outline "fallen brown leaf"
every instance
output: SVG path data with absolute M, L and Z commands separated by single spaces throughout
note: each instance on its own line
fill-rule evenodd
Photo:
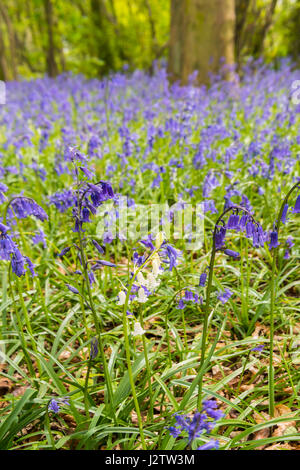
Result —
M 275 406 L 275 417 L 282 417 L 286 416 L 288 418 L 290 417 L 291 419 L 281 423 L 278 423 L 272 435 L 274 437 L 278 437 L 286 435 L 284 434 L 289 434 L 293 432 L 297 432 L 296 425 L 296 421 L 292 419 L 294 415 L 290 408 L 285 405 L 281 404 Z
M 12 390 L 12 386 L 13 384 L 9 379 L 5 378 L 0 378 L 0 396 L 2 396 L 8 393 Z

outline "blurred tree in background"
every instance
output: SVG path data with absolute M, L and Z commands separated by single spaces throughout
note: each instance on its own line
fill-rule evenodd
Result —
M 169 70 L 174 78 L 186 82 L 193 68 L 200 69 L 200 82 L 206 82 L 209 71 L 216 71 L 220 58 L 224 56 L 227 63 L 235 62 L 239 66 L 250 57 L 262 57 L 267 61 L 289 56 L 298 61 L 300 50 L 300 0 L 76 0 L 0 0 L 0 79 L 11 80 L 23 77 L 41 76 L 46 73 L 51 76 L 67 71 L 84 74 L 91 77 L 104 75 L 112 71 L 122 70 L 125 66 L 132 70 L 140 68 L 152 70 L 154 60 L 169 59 Z
M 234 32 L 235 30 L 235 5 L 234 0 L 172 0 L 171 5 L 170 55 L 169 56 L 169 71 L 171 76 L 174 80 L 179 79 L 184 83 L 187 83 L 190 76 L 194 70 L 198 70 L 198 79 L 200 83 L 209 83 L 210 73 L 217 73 L 222 59 L 227 65 L 232 66 L 235 62 Z

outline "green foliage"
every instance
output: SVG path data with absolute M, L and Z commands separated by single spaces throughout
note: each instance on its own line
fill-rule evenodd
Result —
M 153 61 L 166 55 L 169 30 L 169 0 L 90 0 L 85 2 L 79 1 L 52 0 L 52 10 L 53 52 L 58 72 L 71 71 L 84 74 L 91 77 L 101 74 L 122 69 L 125 65 L 132 69 L 137 68 L 149 69 Z M 18 76 L 29 77 L 41 75 L 48 72 L 46 58 L 49 45 L 48 28 L 43 0 L 30 0 L 26 2 L 11 0 L 7 5 L 2 7 L 10 20 L 10 28 L 14 33 L 10 37 L 8 29 L 2 19 L 0 10 L 0 22 L 4 35 L 5 48 L 4 53 L 9 60 L 11 41 L 15 43 Z M 7 79 L 15 78 L 12 70 L 10 66 Z

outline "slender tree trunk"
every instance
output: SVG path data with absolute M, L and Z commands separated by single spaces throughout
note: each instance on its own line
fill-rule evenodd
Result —
M 235 56 L 237 65 L 240 67 L 241 54 L 244 42 L 244 30 L 247 18 L 247 15 L 251 1 L 252 0 L 235 0 L 235 14 L 236 18 L 235 27 Z
M 266 15 L 265 21 L 261 29 L 255 36 L 255 41 L 253 49 L 253 55 L 257 57 L 262 53 L 263 49 L 264 41 L 268 31 L 272 24 L 274 12 L 277 4 L 277 0 L 272 0 L 268 8 Z
M 0 80 L 6 81 L 9 80 L 9 72 L 6 57 L 5 49 L 5 45 L 3 39 L 3 30 L 2 25 L 0 20 Z
M 11 21 L 9 15 L 4 5 L 0 1 L 0 12 L 4 21 L 6 25 L 8 35 L 10 50 L 10 61 L 11 67 L 12 77 L 15 81 L 17 78 L 16 53 L 15 36 L 15 35 Z
M 99 67 L 99 72 L 111 70 L 115 70 L 114 38 L 114 31 L 112 35 L 112 28 L 116 27 L 113 16 L 111 16 L 102 0 L 91 0 L 91 12 L 93 27 L 93 33 L 97 50 L 97 55 L 99 59 L 103 61 L 103 66 Z
M 149 0 L 144 0 L 145 7 L 148 13 L 148 16 L 151 34 L 151 57 L 150 72 L 152 75 L 153 71 L 153 62 L 156 57 L 157 48 L 158 46 L 157 42 L 157 38 L 155 22 L 153 17 L 152 10 Z
M 53 32 L 53 9 L 52 0 L 44 0 L 44 6 L 47 25 L 48 40 L 47 57 L 47 72 L 50 77 L 54 77 L 58 74 L 58 70 L 55 58 L 55 50 Z
M 171 0 L 171 18 L 169 64 L 168 68 L 171 80 L 179 80 L 184 84 L 188 82 L 188 78 L 196 69 L 198 72 L 198 82 L 208 84 L 210 80 L 210 73 L 217 73 L 220 68 L 221 61 L 227 65 L 234 65 L 234 42 L 235 10 L 234 0 Z

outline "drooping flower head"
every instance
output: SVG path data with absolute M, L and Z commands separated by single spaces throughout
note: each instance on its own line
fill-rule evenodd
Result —
M 10 205 L 17 218 L 22 219 L 26 218 L 32 215 L 39 219 L 39 220 L 44 221 L 48 219 L 46 212 L 31 198 L 21 196 L 17 196 L 11 201 Z

